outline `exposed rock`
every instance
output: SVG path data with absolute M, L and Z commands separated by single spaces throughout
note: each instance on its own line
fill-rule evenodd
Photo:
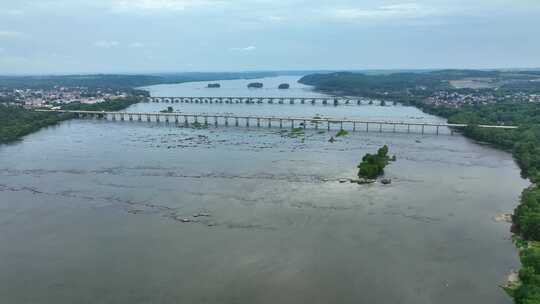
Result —
M 336 141 L 334 137 L 332 136 L 328 141 L 332 143 L 334 143 Z
M 192 217 L 210 217 L 210 214 L 208 213 L 199 213 L 197 214 L 196 214 Z
M 390 178 L 383 178 L 382 180 L 381 178 L 381 183 L 385 185 L 391 184 L 391 182 L 392 182 Z
M 519 284 L 519 273 L 515 271 L 511 271 L 507 278 L 507 283 L 502 287 L 508 288 L 512 288 Z
M 351 179 L 350 181 L 351 183 L 364 184 L 370 184 L 375 182 L 375 180 L 363 178 L 358 178 L 360 179 Z
M 494 220 L 497 222 L 503 222 L 512 223 L 512 214 L 508 214 L 502 213 L 504 214 L 496 214 L 498 215 L 494 216 Z
M 347 181 L 347 179 L 342 179 L 344 178 L 340 179 L 339 178 L 339 183 L 346 183 Z

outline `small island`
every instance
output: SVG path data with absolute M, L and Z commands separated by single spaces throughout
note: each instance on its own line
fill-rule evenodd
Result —
M 368 153 L 362 158 L 362 162 L 358 166 L 359 170 L 358 175 L 360 178 L 371 179 L 375 179 L 380 176 L 384 173 L 384 169 L 391 159 L 395 161 L 395 155 L 392 159 L 388 156 L 388 147 L 389 146 L 385 145 L 377 151 L 377 154 L 372 154 Z
M 209 83 L 207 86 L 207 88 L 219 88 L 221 87 L 219 83 Z
M 173 107 L 170 106 L 168 107 L 167 108 L 160 111 L 160 113 L 173 113 L 174 110 Z
M 279 89 L 289 89 L 290 87 L 291 86 L 287 83 L 283 83 L 279 85 L 278 88 Z
M 255 83 L 250 83 L 246 86 L 249 88 L 263 88 L 263 83 L 257 82 L 253 82 Z

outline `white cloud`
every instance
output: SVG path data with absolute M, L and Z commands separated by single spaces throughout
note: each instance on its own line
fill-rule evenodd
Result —
M 120 45 L 120 43 L 116 41 L 110 41 L 102 40 L 100 41 L 96 41 L 94 44 L 95 47 L 102 48 L 112 48 L 116 47 Z
M 203 0 L 113 0 L 110 7 L 113 12 L 122 13 L 130 13 L 130 12 L 147 14 L 152 13 L 166 13 L 183 11 L 190 8 L 210 5 L 219 3 L 219 1 Z
M 19 16 L 23 14 L 23 12 L 22 10 L 14 9 L 0 9 L 0 16 Z
M 130 48 L 143 48 L 146 46 L 142 43 L 138 42 L 134 42 L 130 44 L 127 46 Z
M 232 48 L 228 49 L 231 51 L 244 52 L 251 52 L 256 50 L 256 47 L 254 46 L 246 46 L 248 47 L 236 48 Z
M 420 5 L 415 3 L 403 3 L 401 4 L 397 4 L 387 5 L 369 9 L 363 8 L 340 8 L 331 10 L 332 17 L 343 20 L 374 20 L 381 19 L 418 18 L 436 15 L 441 12 L 437 9 Z
M 14 39 L 21 38 L 25 36 L 24 33 L 15 31 L 12 31 L 0 30 L 0 39 Z

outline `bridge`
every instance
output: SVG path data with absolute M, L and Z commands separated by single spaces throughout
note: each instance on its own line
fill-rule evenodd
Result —
M 425 122 L 376 121 L 348 119 L 314 117 L 310 118 L 304 117 L 286 117 L 243 115 L 180 113 L 147 113 L 125 112 L 85 111 L 59 110 L 35 110 L 41 112 L 72 113 L 78 118 L 85 118 L 109 120 L 114 121 L 129 121 L 165 123 L 170 123 L 181 124 L 186 127 L 207 127 L 213 125 L 214 127 L 223 126 L 234 126 L 259 127 L 300 128 L 304 129 L 308 128 L 317 130 L 322 129 L 330 130 L 335 129 L 355 131 L 375 132 L 412 133 L 426 134 L 427 133 L 439 135 L 443 130 L 445 134 L 453 134 L 456 129 L 461 129 L 468 126 L 465 124 L 456 124 Z M 515 129 L 519 127 L 515 126 L 492 125 L 478 125 L 479 128 L 496 129 Z
M 332 97 L 147 97 L 145 102 L 162 103 L 194 103 L 241 104 L 261 104 L 265 103 L 270 104 L 293 104 L 297 103 L 304 104 L 321 104 L 326 105 L 330 104 L 334 105 L 345 104 L 357 104 L 357 105 L 373 103 L 374 99 L 364 98 Z

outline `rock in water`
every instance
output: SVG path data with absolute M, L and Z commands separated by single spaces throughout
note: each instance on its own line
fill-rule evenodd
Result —
M 381 183 L 387 185 L 387 184 L 391 184 L 391 182 L 392 182 L 390 178 L 383 178 L 382 180 L 381 178 Z

